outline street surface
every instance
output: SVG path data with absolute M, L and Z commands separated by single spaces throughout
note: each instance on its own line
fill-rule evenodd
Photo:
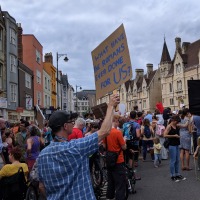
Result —
M 130 195 L 128 200 L 200 200 L 200 193 L 199 195 L 200 187 L 200 181 L 196 181 L 194 162 L 194 161 L 191 155 L 191 166 L 193 170 L 189 171 L 181 171 L 181 174 L 187 178 L 187 180 L 176 183 L 172 181 L 171 182 L 169 171 L 169 160 L 162 161 L 162 165 L 158 168 L 154 168 L 153 163 L 151 160 L 144 162 L 140 161 L 139 163 L 139 167 L 137 169 L 137 174 L 141 176 L 142 180 L 138 181 L 137 180 L 136 187 L 137 193 L 132 195 Z

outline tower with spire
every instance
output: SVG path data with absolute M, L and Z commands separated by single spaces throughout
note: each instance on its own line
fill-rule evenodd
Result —
M 164 36 L 164 42 L 163 47 L 162 54 L 160 62 L 160 72 L 162 77 L 168 76 L 167 75 L 169 72 L 172 65 L 171 57 L 170 56 L 167 46 L 166 41 Z

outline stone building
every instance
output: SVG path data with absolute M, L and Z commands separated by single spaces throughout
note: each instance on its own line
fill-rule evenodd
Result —
M 138 106 L 138 109 L 142 111 L 142 110 L 147 111 L 152 111 L 152 113 L 155 109 L 156 103 L 160 102 L 162 101 L 161 92 L 160 70 L 159 69 L 155 70 L 153 69 L 153 65 L 151 64 L 147 64 L 147 72 L 148 73 L 144 74 L 144 69 L 136 69 L 135 71 L 136 75 L 134 80 L 130 80 L 123 84 L 116 90 L 118 93 L 120 97 L 120 103 L 124 104 L 126 107 L 126 112 L 129 112 L 133 110 L 134 106 Z M 110 101 L 109 100 L 109 95 L 107 95 L 101 99 L 100 98 L 97 102 L 98 104 L 106 102 Z
M 3 11 L 3 16 L 5 24 L 6 34 L 6 77 L 7 83 L 6 87 L 7 93 L 7 101 L 8 103 L 7 112 L 9 120 L 13 120 L 13 121 L 17 120 L 18 116 L 18 114 L 16 111 L 19 102 L 18 101 L 18 71 L 17 67 L 18 63 L 17 57 L 18 59 L 18 40 L 17 36 L 18 28 L 16 21 L 7 11 Z
M 139 111 L 145 110 L 143 111 L 152 111 L 152 113 L 155 109 L 156 103 L 161 102 L 162 98 L 161 97 L 161 91 L 160 76 L 160 72 L 158 69 L 156 70 L 153 69 L 153 65 L 151 64 L 147 64 L 147 72 L 148 73 L 144 74 L 144 69 L 137 69 L 135 70 L 136 74 L 135 80 L 131 80 L 125 83 L 125 92 L 121 91 L 120 92 L 120 99 L 122 99 L 122 103 L 124 98 L 126 99 L 126 108 L 129 112 L 133 110 L 134 106 L 138 106 Z
M 200 60 L 200 39 L 192 43 L 188 42 L 183 42 L 181 46 L 181 38 L 175 38 L 175 43 L 176 47 L 173 59 L 171 60 L 167 46 L 166 42 L 164 39 L 163 49 L 160 64 L 161 78 L 162 100 L 164 107 L 171 107 L 172 110 L 176 110 L 180 109 L 182 105 L 189 106 L 188 99 L 188 89 L 187 80 L 195 80 L 199 79 L 200 72 L 199 68 Z
M 79 92 L 76 92 L 74 95 L 74 100 L 75 104 L 74 102 L 76 112 L 81 116 L 84 116 L 84 114 L 93 112 L 91 110 L 92 106 L 93 108 L 96 104 L 96 91 L 94 90 L 83 90 Z
M 6 72 L 6 29 L 4 21 L 3 14 L 0 6 L 0 116 L 6 118 L 7 112 L 6 114 L 7 104 L 7 99 L 6 80 L 7 82 L 6 77 L 7 77 Z

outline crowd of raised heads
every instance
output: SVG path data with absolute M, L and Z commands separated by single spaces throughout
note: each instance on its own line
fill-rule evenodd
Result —
M 169 108 L 163 109 L 156 108 L 154 112 L 148 111 L 139 111 L 137 106 L 132 109 L 134 110 L 123 115 L 119 112 L 113 110 L 113 106 L 109 106 L 105 119 L 96 119 L 94 115 L 86 115 L 83 117 L 79 117 L 75 114 L 68 114 L 63 111 L 57 111 L 53 113 L 49 120 L 45 122 L 44 126 L 40 127 L 33 123 L 23 120 L 14 124 L 1 118 L 0 119 L 0 178 L 11 176 L 18 172 L 19 165 L 22 169 L 27 180 L 32 171 L 36 169 L 40 172 L 36 179 L 43 180 L 47 192 L 52 190 L 47 183 L 53 180 L 53 176 L 57 181 L 56 174 L 70 174 L 61 167 L 64 159 L 69 165 L 72 163 L 79 163 L 83 161 L 84 169 L 88 167 L 91 173 L 93 163 L 98 159 L 97 155 L 99 151 L 107 156 L 106 152 L 113 152 L 118 154 L 113 168 L 109 168 L 107 163 L 108 179 L 107 199 L 124 199 L 125 191 L 120 173 L 125 173 L 124 169 L 124 165 L 138 167 L 140 166 L 140 160 L 144 162 L 149 159 L 153 161 L 152 164 L 155 168 L 162 167 L 161 162 L 168 159 L 170 157 L 169 175 L 174 182 L 187 179 L 181 175 L 179 168 L 179 163 L 181 169 L 191 171 L 190 160 L 191 153 L 198 161 L 198 169 L 200 169 L 200 130 L 200 116 L 192 115 L 189 111 L 189 109 L 184 107 L 178 111 L 173 111 Z M 54 169 L 48 163 L 48 155 L 57 161 L 62 151 L 58 153 L 51 153 L 56 151 L 55 144 L 60 148 L 64 146 L 59 146 L 60 142 L 64 142 L 67 156 L 60 158 L 60 160 L 56 165 L 61 166 Z M 85 157 L 80 154 L 80 157 L 73 156 L 73 152 L 77 155 L 77 148 L 82 146 L 89 161 L 89 165 L 84 161 Z M 118 97 L 114 97 L 111 101 L 111 105 L 117 105 L 118 101 Z M 45 172 L 46 168 L 51 171 L 52 177 L 47 177 Z M 78 166 L 73 166 L 73 170 L 72 174 L 76 175 L 76 168 L 79 169 Z M 72 198 L 77 195 L 73 192 L 67 195 Z M 63 188 L 59 188 L 60 194 L 67 191 Z M 86 184 L 75 182 L 73 184 L 77 185 Z M 63 175 L 63 179 L 68 185 L 68 179 L 65 180 Z M 86 176 L 82 173 L 80 172 L 79 176 Z M 93 196 L 92 192 L 88 197 Z M 122 188 L 118 191 L 114 189 Z M 79 145 L 70 145 L 75 143 Z M 105 130 L 109 130 L 108 134 Z M 52 181 L 51 185 L 54 185 Z

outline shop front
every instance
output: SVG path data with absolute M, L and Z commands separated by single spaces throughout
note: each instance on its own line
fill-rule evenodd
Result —
M 23 112 L 20 112 L 20 119 L 23 119 L 31 123 L 32 122 L 36 121 L 35 120 L 34 110 L 23 110 Z

